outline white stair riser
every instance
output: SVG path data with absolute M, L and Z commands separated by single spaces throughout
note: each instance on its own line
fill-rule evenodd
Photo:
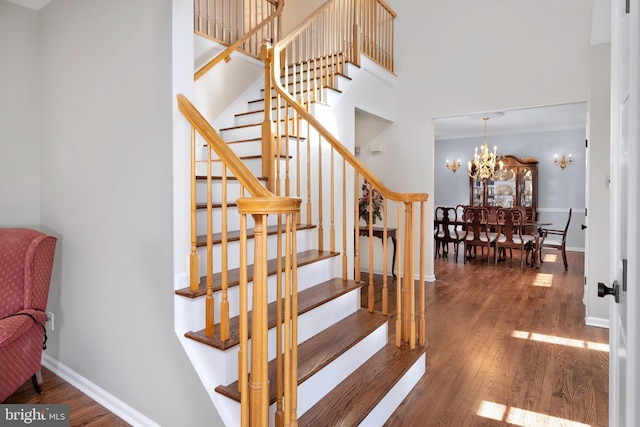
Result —
M 203 329 L 205 322 L 205 296 L 194 298 L 186 298 L 177 296 L 176 303 L 176 310 L 182 314 L 180 322 L 180 330 L 189 331 Z M 334 277 L 332 264 L 336 262 L 336 258 L 330 258 L 310 264 L 302 266 L 298 268 L 298 291 L 300 292 L 320 283 L 327 281 Z M 270 298 L 269 302 L 273 301 L 277 284 L 277 277 L 274 275 L 270 275 L 267 282 L 268 294 Z M 234 292 L 233 301 L 238 301 L 239 296 L 239 288 L 235 286 L 228 290 L 229 293 Z M 221 298 L 221 291 L 217 291 L 212 294 L 218 308 Z M 230 312 L 234 315 L 238 315 L 238 303 L 230 305 Z M 215 320 L 219 322 L 219 313 L 215 313 Z M 252 286 L 252 282 L 248 282 L 250 292 Z M 229 296 L 230 301 L 233 297 Z
M 376 427 L 383 426 L 385 423 L 423 376 L 426 371 L 426 357 L 424 352 L 422 355 L 403 376 L 367 416 L 359 426 L 362 427 Z
M 316 335 L 326 328 L 352 314 L 359 308 L 360 300 L 360 290 L 356 289 L 338 298 L 332 300 L 315 309 L 303 314 L 298 317 L 298 343 L 303 342 Z M 194 358 L 201 360 L 203 364 L 210 365 L 213 358 L 218 361 L 217 370 L 224 371 L 217 374 L 219 381 L 216 385 L 223 384 L 229 384 L 237 380 L 238 364 L 238 353 L 239 347 L 235 346 L 225 351 L 220 350 L 201 343 L 192 350 L 197 354 L 191 355 L 193 364 Z M 204 325 L 204 306 L 182 298 L 182 301 L 176 300 L 176 304 L 181 306 L 176 310 L 184 313 L 191 312 L 191 317 L 197 317 L 202 318 L 201 326 L 195 330 L 202 329 Z M 268 356 L 270 360 L 274 359 L 276 354 L 275 341 L 276 328 L 269 330 L 268 336 L 269 344 Z M 216 311 L 219 311 L 219 301 L 216 299 Z M 230 309 L 238 305 L 230 303 Z M 191 329 L 183 329 L 183 334 Z M 249 349 L 252 343 L 249 339 Z M 386 333 L 384 340 L 386 344 Z
M 296 88 L 296 92 L 294 95 L 290 90 L 289 93 L 296 100 L 305 102 L 309 101 L 316 102 L 323 102 L 330 105 L 335 105 L 338 101 L 340 99 L 341 93 L 337 90 L 330 88 L 325 87 L 310 91 L 302 91 L 302 93 L 298 87 Z M 339 84 L 346 88 L 344 83 Z M 272 93 L 272 96 L 275 96 L 275 93 Z M 262 96 L 263 96 L 264 90 Z
M 262 158 L 249 158 L 247 159 L 241 159 L 243 162 L 250 170 L 255 176 L 263 176 L 262 171 Z M 211 172 L 212 176 L 222 176 L 223 162 L 219 160 L 215 157 L 211 164 Z M 200 161 L 196 163 L 196 175 L 207 175 L 208 166 L 206 161 Z M 227 166 L 226 171 L 226 176 L 228 177 L 235 176 Z
M 246 126 L 229 128 L 220 131 L 220 135 L 226 143 L 231 143 L 235 141 L 241 141 L 250 140 L 261 137 L 262 123 L 256 123 Z M 307 128 L 301 126 L 298 132 L 296 132 L 296 128 L 293 121 L 293 117 L 290 117 L 289 121 L 285 122 L 283 117 L 279 123 L 281 134 L 295 135 L 297 133 L 304 136 Z M 277 123 L 272 123 L 272 126 L 277 126 Z M 286 122 L 289 123 L 289 128 L 286 127 Z
M 239 230 L 240 226 L 240 216 L 237 212 L 237 206 L 228 207 L 227 220 L 227 230 Z M 206 235 L 207 229 L 207 213 L 206 208 L 197 209 L 196 218 L 197 223 L 196 230 L 197 235 Z M 212 225 L 213 233 L 220 233 L 222 230 L 222 208 L 212 208 Z M 254 225 L 254 220 L 252 216 L 247 216 L 247 230 L 253 229 Z M 278 219 L 269 215 L 268 220 L 269 225 L 275 225 Z
M 320 307 L 303 314 L 298 317 L 298 343 L 303 342 L 318 334 L 328 327 L 352 314 L 359 308 L 360 300 L 360 294 L 358 289 L 351 292 L 324 304 Z M 237 346 L 225 352 L 226 368 L 229 374 L 233 373 L 235 375 L 226 384 L 232 383 L 237 380 L 238 363 L 238 352 L 239 348 Z M 269 330 L 268 335 L 268 356 L 269 360 L 273 360 L 276 356 L 276 329 L 274 328 Z M 249 352 L 251 348 L 251 340 L 249 340 Z
M 239 126 L 258 123 L 264 121 L 264 104 L 262 104 L 260 108 L 255 110 L 252 114 L 243 114 L 235 116 L 235 124 Z M 286 114 L 291 118 L 294 114 L 294 109 L 291 107 L 287 108 L 281 107 L 278 112 L 272 104 L 272 109 L 270 118 L 275 121 L 277 119 L 284 119 Z
M 315 80 L 309 81 L 306 80 L 301 83 L 300 81 L 296 81 L 294 86 L 293 81 L 289 81 L 286 85 L 283 81 L 282 85 L 285 90 L 293 97 L 297 99 L 301 97 L 301 93 L 312 92 L 316 92 L 322 89 L 321 87 L 321 83 L 319 80 Z M 278 92 L 272 87 L 270 93 L 272 98 L 276 96 Z M 263 88 L 260 93 L 261 97 L 264 98 L 265 91 Z M 312 89 L 308 90 L 309 86 Z
M 240 241 L 228 242 L 228 269 L 234 269 L 239 267 L 239 255 Z M 312 230 L 303 230 L 296 233 L 297 239 L 296 239 L 298 251 L 303 251 L 311 249 L 312 245 Z M 222 270 L 221 260 L 222 248 L 220 244 L 212 245 L 213 255 L 213 270 L 214 274 Z M 199 275 L 204 276 L 207 272 L 206 256 L 207 250 L 206 246 L 201 246 L 196 249 L 199 257 Z M 267 241 L 268 254 L 274 254 L 270 257 L 274 259 L 277 252 L 277 235 L 269 235 Z M 253 239 L 247 241 L 247 259 L 249 264 L 253 264 L 255 246 Z M 284 247 L 284 239 L 282 244 Z
M 349 87 L 351 83 L 352 80 L 342 75 L 337 75 L 335 79 L 335 81 L 336 89 L 342 92 L 346 91 Z
M 340 357 L 309 378 L 298 387 L 298 400 L 297 413 L 299 417 L 325 396 L 356 369 L 387 344 L 388 336 L 388 323 L 385 323 L 376 330 L 340 356 Z
M 220 135 L 226 142 L 230 142 L 244 140 L 261 137 L 261 129 L 262 125 L 260 121 L 258 121 L 251 126 L 247 126 L 236 128 L 230 128 L 220 131 Z
M 238 180 L 232 179 L 227 179 L 227 202 L 230 203 L 235 202 L 238 198 L 245 197 L 250 197 L 249 193 L 245 190 L 244 196 L 241 195 L 241 186 Z M 206 203 L 207 199 L 207 179 L 198 179 L 196 182 L 196 203 Z M 218 179 L 216 180 L 212 180 L 212 203 L 215 202 L 220 203 L 222 199 L 222 181 Z M 260 181 L 264 184 L 264 181 Z
M 254 126 L 252 131 L 242 128 L 247 138 L 239 139 L 225 139 L 229 148 L 239 157 L 261 155 L 262 151 L 262 145 L 261 134 L 258 132 L 259 126 Z M 207 144 L 203 142 L 197 144 L 196 158 L 197 166 L 201 163 L 205 165 L 203 170 L 206 170 L 206 163 L 208 156 Z M 213 149 L 211 156 L 213 160 L 219 159 L 219 157 Z M 236 129 L 228 131 L 232 136 Z

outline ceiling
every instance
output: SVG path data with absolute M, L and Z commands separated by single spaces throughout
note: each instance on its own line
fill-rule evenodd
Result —
M 497 112 L 488 112 L 440 118 L 434 120 L 435 140 L 480 137 L 484 135 L 484 126 L 483 117 L 488 116 L 487 127 L 487 135 L 497 135 L 565 130 L 574 129 L 586 129 L 587 111 L 587 102 L 531 108 L 508 110 Z

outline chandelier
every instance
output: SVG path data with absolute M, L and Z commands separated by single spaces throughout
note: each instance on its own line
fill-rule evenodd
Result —
M 503 170 L 503 162 L 497 158 L 497 146 L 494 145 L 493 152 L 489 152 L 487 141 L 487 122 L 490 117 L 483 117 L 484 123 L 484 142 L 481 148 L 481 152 L 478 154 L 478 148 L 476 145 L 473 161 L 468 162 L 468 175 L 475 180 L 485 181 L 489 179 L 495 180 L 501 174 L 497 171 Z

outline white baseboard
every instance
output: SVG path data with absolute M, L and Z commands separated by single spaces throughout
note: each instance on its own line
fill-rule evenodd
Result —
M 160 425 L 120 400 L 95 384 L 91 382 L 66 366 L 43 352 L 42 361 L 42 365 L 67 382 L 128 423 L 134 426 L 147 427 L 160 427 Z
M 588 326 L 598 327 L 602 328 L 609 329 L 610 325 L 610 320 L 605 318 L 600 318 L 596 317 L 586 316 L 585 319 L 585 324 Z

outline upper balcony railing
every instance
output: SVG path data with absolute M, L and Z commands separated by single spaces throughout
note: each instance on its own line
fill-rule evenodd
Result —
M 195 73 L 196 80 L 223 59 L 228 61 L 232 52 L 238 50 L 256 58 L 264 41 L 273 43 L 280 39 L 281 24 L 280 20 L 284 2 L 275 0 L 194 0 L 194 25 L 195 33 L 229 47 Z

